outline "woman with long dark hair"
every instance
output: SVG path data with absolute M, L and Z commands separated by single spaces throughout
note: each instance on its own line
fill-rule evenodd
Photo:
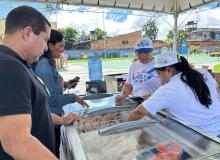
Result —
M 48 50 L 44 53 L 40 59 L 33 67 L 35 74 L 41 78 L 47 87 L 50 93 L 49 100 L 50 111 L 55 114 L 59 116 L 63 116 L 61 115 L 62 109 L 62 107 L 67 104 L 76 102 L 84 106 L 88 106 L 88 104 L 82 99 L 78 96 L 74 94 L 63 94 L 62 78 L 58 73 L 56 67 L 54 58 L 59 58 L 64 51 L 64 38 L 62 33 L 56 30 L 51 29 L 51 32 L 50 37 L 47 44 L 48 46 Z M 56 125 L 55 127 L 56 147 L 56 156 L 59 157 L 60 135 L 60 125 Z
M 170 52 L 161 54 L 156 57 L 155 65 L 157 73 L 160 75 L 161 82 L 166 83 L 158 89 L 149 99 L 144 102 L 139 106 L 130 114 L 129 119 L 132 120 L 136 120 L 141 118 L 150 113 L 154 115 L 159 111 L 163 109 L 168 109 L 171 114 L 178 120 L 188 125 L 199 129 L 212 135 L 216 136 L 220 136 L 220 104 L 217 93 L 216 82 L 212 76 L 208 72 L 204 70 L 196 70 L 191 67 L 186 59 L 182 56 L 177 56 L 177 54 Z

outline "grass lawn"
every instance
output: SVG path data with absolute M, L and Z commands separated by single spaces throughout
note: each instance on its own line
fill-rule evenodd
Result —
M 219 74 L 220 70 L 220 64 L 218 64 L 213 67 L 213 72 L 218 72 Z

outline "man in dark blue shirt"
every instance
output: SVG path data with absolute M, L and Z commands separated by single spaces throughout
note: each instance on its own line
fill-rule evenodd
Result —
M 53 125 L 48 106 L 47 93 L 44 87 L 41 83 L 29 70 L 27 66 L 32 63 L 38 60 L 39 56 L 41 56 L 47 48 L 47 41 L 51 32 L 50 24 L 42 14 L 33 8 L 26 6 L 22 6 L 14 9 L 9 13 L 6 19 L 5 31 L 5 35 L 3 39 L 2 45 L 0 45 L 0 110 L 0 159 L 3 160 L 19 159 L 36 160 L 54 160 L 58 159 L 54 155 L 54 138 Z

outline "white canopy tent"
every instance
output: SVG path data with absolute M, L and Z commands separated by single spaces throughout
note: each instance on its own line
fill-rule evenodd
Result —
M 179 14 L 185 11 L 216 1 L 218 1 L 218 5 L 220 2 L 220 0 L 26 0 L 29 1 L 40 2 L 55 3 L 59 3 L 73 5 L 83 5 L 90 6 L 103 7 L 116 8 L 129 9 L 145 11 L 157 12 L 173 14 L 174 16 L 174 35 L 173 46 L 173 50 L 176 51 L 177 37 L 177 19 Z
M 178 14 L 192 8 L 195 8 L 202 5 L 207 4 L 217 0 L 25 0 L 28 1 L 40 2 L 59 3 L 77 5 L 81 5 L 105 7 L 116 8 L 130 9 L 146 11 L 162 12 L 174 14 Z

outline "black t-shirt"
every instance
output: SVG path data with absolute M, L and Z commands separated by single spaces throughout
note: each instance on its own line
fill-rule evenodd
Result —
M 52 121 L 51 118 L 47 98 L 47 93 L 44 87 L 41 83 L 28 68 L 28 64 L 17 54 L 12 50 L 7 47 L 0 45 L 0 116 L 12 115 L 19 114 L 31 114 L 32 123 L 31 134 L 39 140 L 43 144 L 52 152 L 55 153 L 55 140 Z M 0 143 L 0 160 L 10 160 L 12 159 L 9 155 L 5 153 Z

